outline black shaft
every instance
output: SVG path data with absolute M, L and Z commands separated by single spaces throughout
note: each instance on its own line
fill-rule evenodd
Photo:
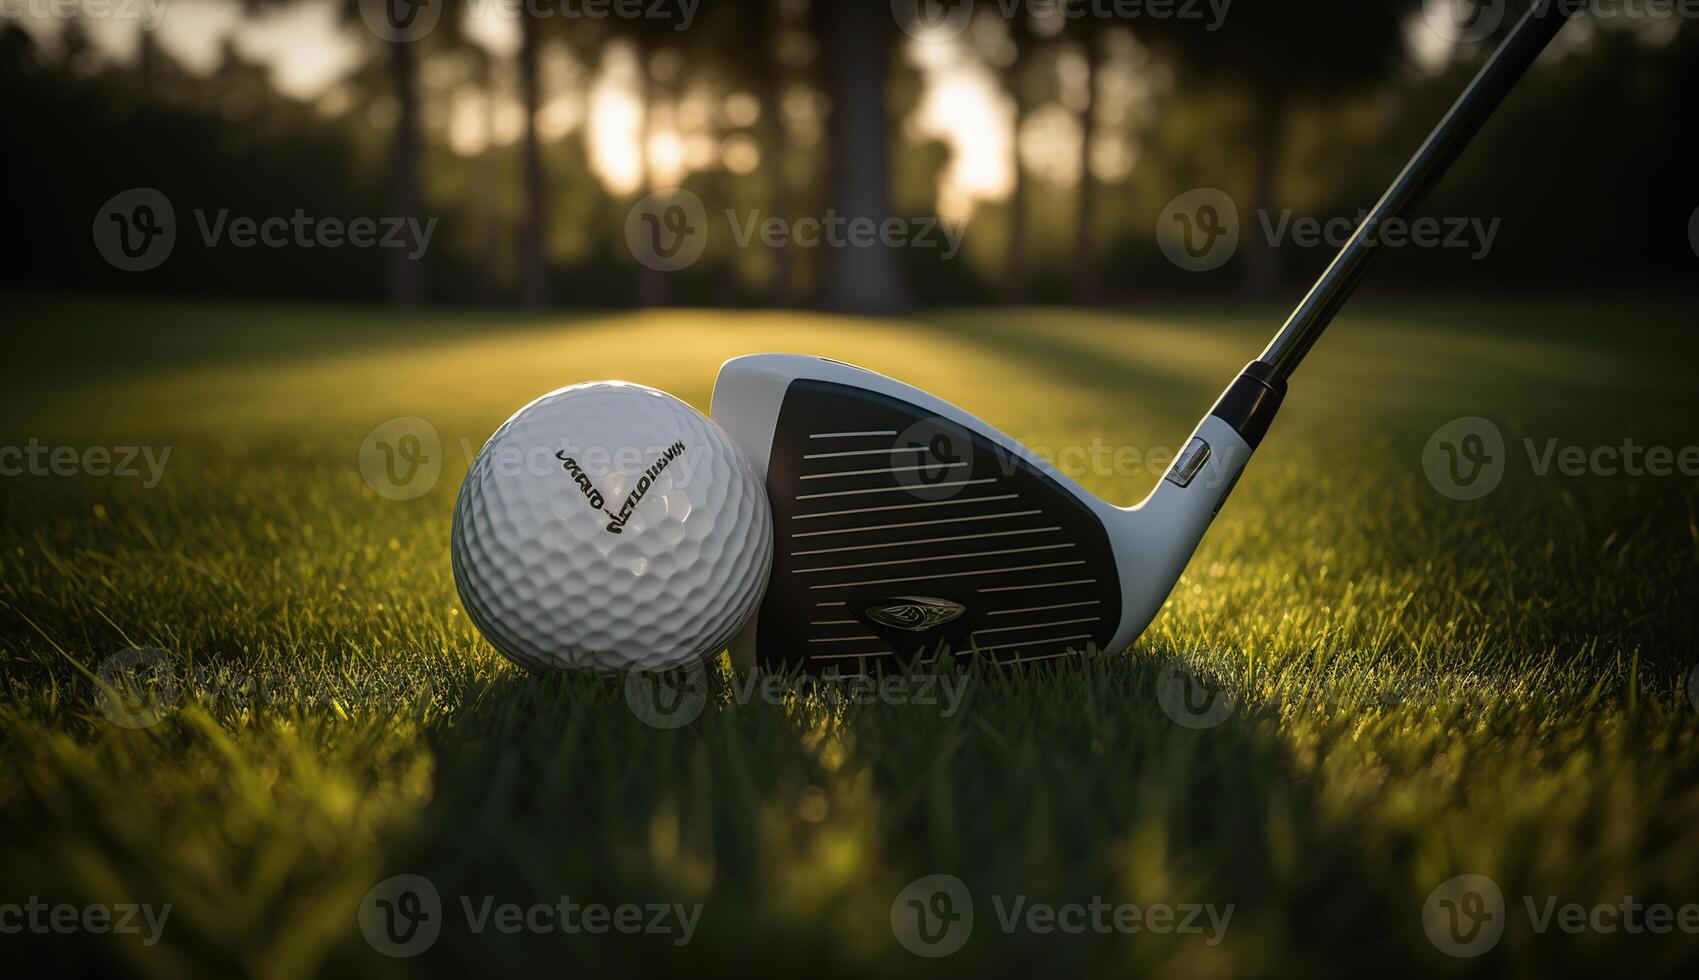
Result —
M 1283 382 L 1289 377 L 1356 288 L 1381 250 L 1377 245 L 1379 227 L 1390 219 L 1405 220 L 1440 180 L 1522 76 L 1564 26 L 1575 5 L 1567 0 L 1538 0 L 1472 82 L 1258 359 L 1270 368 L 1274 379 Z

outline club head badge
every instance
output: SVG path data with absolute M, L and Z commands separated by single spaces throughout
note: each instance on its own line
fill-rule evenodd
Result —
M 879 625 L 910 632 L 925 632 L 959 619 L 966 611 L 963 605 L 946 599 L 916 596 L 912 597 L 900 597 L 870 606 L 865 611 L 866 617 Z

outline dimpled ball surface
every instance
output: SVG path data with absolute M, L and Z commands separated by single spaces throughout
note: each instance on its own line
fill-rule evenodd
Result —
M 604 382 L 565 387 L 535 400 L 502 425 L 478 454 L 461 488 L 453 518 L 452 561 L 458 590 L 472 620 L 496 649 L 518 664 L 538 669 L 662 669 L 686 665 L 721 650 L 755 611 L 766 585 L 771 560 L 772 521 L 763 487 L 737 445 L 712 420 L 671 395 L 635 384 Z M 638 489 L 643 492 L 619 534 L 608 529 Z M 671 446 L 685 448 L 657 472 L 653 469 Z M 565 459 L 576 461 L 589 485 L 578 479 Z

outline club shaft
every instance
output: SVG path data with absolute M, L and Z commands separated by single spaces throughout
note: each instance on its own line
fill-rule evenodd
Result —
M 1288 379 L 1354 291 L 1381 250 L 1377 245 L 1379 230 L 1389 220 L 1406 220 L 1448 170 L 1518 81 L 1565 25 L 1574 5 L 1555 0 L 1538 0 L 1467 88 L 1258 359 L 1280 383 Z

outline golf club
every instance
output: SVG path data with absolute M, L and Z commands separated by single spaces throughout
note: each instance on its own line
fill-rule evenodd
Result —
M 1249 364 L 1195 429 L 1166 475 L 1142 503 L 1126 509 L 1102 501 L 992 427 L 932 395 L 870 371 L 818 357 L 771 353 L 736 358 L 723 365 L 714 389 L 711 415 L 741 446 L 765 485 L 774 516 L 775 553 L 769 586 L 755 619 L 733 645 L 734 661 L 841 675 L 861 674 L 920 653 L 948 651 L 1011 663 L 1048 660 L 1087 650 L 1120 651 L 1140 635 L 1160 608 L 1264 436 L 1286 392 L 1288 379 L 1363 277 L 1377 253 L 1375 234 L 1388 220 L 1407 218 L 1567 21 L 1568 11 L 1555 0 L 1539 0 L 1497 50 L 1258 359 Z

